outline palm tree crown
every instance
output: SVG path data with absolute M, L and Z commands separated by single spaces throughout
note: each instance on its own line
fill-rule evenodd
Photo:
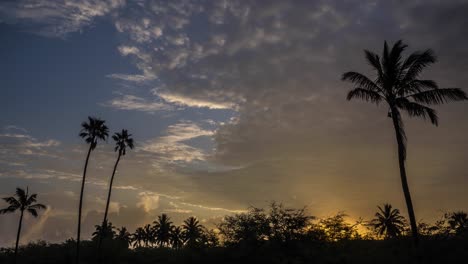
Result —
M 158 216 L 158 220 L 154 221 L 155 227 L 154 225 L 154 230 L 156 242 L 159 246 L 165 246 L 169 245 L 170 239 L 170 235 L 173 228 L 172 222 L 171 222 L 169 217 L 165 214 L 160 215 L 162 216 Z
M 467 100 L 468 98 L 465 92 L 458 88 L 439 88 L 435 80 L 419 79 L 423 70 L 437 61 L 433 51 L 429 49 L 422 52 L 415 52 L 411 54 L 403 60 L 402 55 L 407 46 L 400 40 L 390 49 L 385 41 L 382 57 L 370 51 L 365 50 L 366 60 L 372 67 L 376 73 L 376 78 L 372 79 L 360 73 L 351 71 L 343 74 L 342 80 L 352 82 L 356 87 L 350 91 L 347 96 L 348 100 L 355 99 L 359 99 L 377 104 L 378 105 L 382 102 L 387 102 L 389 106 L 389 117 L 395 116 L 400 125 L 400 132 L 406 143 L 406 138 L 401 117 L 398 110 L 404 111 L 411 117 L 418 117 L 430 120 L 432 124 L 438 126 L 438 117 L 436 111 L 427 105 L 441 104 L 453 101 Z M 404 157 L 406 157 L 406 151 L 404 151 Z
M 0 210 L 0 214 L 12 213 L 17 210 L 24 211 L 28 212 L 35 217 L 39 216 L 37 210 L 46 209 L 45 205 L 39 203 L 35 203 L 37 200 L 37 194 L 32 194 L 28 196 L 28 191 L 25 192 L 22 188 L 16 188 L 16 194 L 15 192 L 16 199 L 14 196 L 3 198 L 9 205 L 8 207 Z
M 126 153 L 126 148 L 128 147 L 133 150 L 134 145 L 134 141 L 131 137 L 132 135 L 127 133 L 129 132 L 125 129 L 122 129 L 121 133 L 116 132 L 112 137 L 114 140 L 116 144 L 115 149 L 116 153 L 118 151 L 120 155 L 125 155 Z
M 81 126 L 82 126 L 82 129 L 79 135 L 81 137 L 85 139 L 86 143 L 91 145 L 91 149 L 93 150 L 96 148 L 98 140 L 106 140 L 108 136 L 109 130 L 107 126 L 105 125 L 105 121 L 98 118 L 88 117 L 88 122 L 83 122 Z
M 192 247 L 197 245 L 202 237 L 203 233 L 203 227 L 195 217 L 189 217 L 188 219 L 184 220 L 184 223 L 182 227 L 184 231 L 185 240 L 186 240 L 189 247 Z
M 400 211 L 394 208 L 389 204 L 384 204 L 383 208 L 378 206 L 379 211 L 375 215 L 375 219 L 371 220 L 370 224 L 376 231 L 379 236 L 384 236 L 388 238 L 398 237 L 403 232 L 405 225 L 405 221 L 404 217 L 400 215 Z

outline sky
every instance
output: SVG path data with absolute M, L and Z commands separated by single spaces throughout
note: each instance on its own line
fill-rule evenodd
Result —
M 346 93 L 352 86 L 339 80 L 343 72 L 352 70 L 372 74 L 364 59 L 363 50 L 368 49 L 380 53 L 385 39 L 392 43 L 402 38 L 409 46 L 409 51 L 433 49 L 439 60 L 422 75 L 438 82 L 439 86 L 465 88 L 468 81 L 468 1 L 381 1 L 375 0 L 353 1 L 246 1 L 40 0 L 0 1 L 0 198 L 13 195 L 16 187 L 29 188 L 48 208 L 36 219 L 26 217 L 21 242 L 40 239 L 55 242 L 76 236 L 76 223 L 80 184 L 87 146 L 79 136 L 80 125 L 89 115 L 105 119 L 112 134 L 126 128 L 133 136 L 137 146 L 121 159 L 115 179 L 109 218 L 114 225 L 135 228 L 154 221 L 159 214 L 167 213 L 176 224 L 194 214 L 207 226 L 219 222 L 223 215 L 242 212 L 250 206 L 263 207 L 274 200 L 296 208 L 306 207 L 310 214 L 321 217 L 344 211 L 352 218 L 371 218 L 379 204 L 390 203 L 406 214 L 398 167 L 395 135 L 385 107 L 346 101 Z M 446 211 L 467 209 L 468 162 L 468 103 L 455 103 L 436 107 L 440 118 L 439 127 L 404 116 L 408 139 L 408 175 L 417 219 L 435 221 Z M 109 180 L 117 155 L 111 139 L 99 144 L 91 156 L 86 183 L 82 234 L 87 239 L 102 218 Z M 18 214 L 0 216 L 0 247 L 14 244 Z

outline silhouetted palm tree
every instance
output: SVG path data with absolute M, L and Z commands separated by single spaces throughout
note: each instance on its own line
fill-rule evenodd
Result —
M 26 192 L 20 188 L 16 188 L 16 192 L 15 196 L 3 198 L 9 205 L 8 207 L 0 210 L 0 214 L 12 213 L 18 210 L 20 211 L 20 216 L 15 247 L 15 263 L 17 257 L 19 241 L 22 225 L 23 216 L 25 211 L 26 211 L 36 218 L 38 214 L 37 210 L 44 209 L 47 207 L 42 204 L 36 203 L 37 198 L 37 194 L 28 195 L 28 187 Z
M 127 247 L 129 246 L 132 240 L 132 236 L 125 227 L 122 227 L 117 229 L 118 233 L 116 235 L 116 239 L 123 242 Z
M 192 248 L 197 246 L 198 245 L 203 234 L 203 227 L 195 217 L 189 217 L 188 219 L 184 220 L 184 225 L 183 223 L 182 227 L 184 231 L 184 237 L 187 243 L 187 246 Z
M 384 236 L 387 238 L 393 238 L 399 236 L 403 231 L 405 227 L 405 220 L 398 209 L 394 209 L 390 204 L 384 204 L 384 208 L 378 206 L 379 211 L 375 215 L 375 219 L 371 220 L 370 224 L 376 231 L 379 236 Z
M 155 242 L 161 247 L 169 245 L 170 239 L 170 235 L 173 227 L 172 223 L 169 217 L 165 214 L 160 215 L 162 216 L 158 216 L 158 220 L 153 222 L 154 226 L 154 228 Z
M 145 235 L 146 237 L 145 231 L 142 227 L 138 227 L 135 231 L 135 232 L 132 237 L 133 242 L 133 246 L 136 247 L 140 247 L 143 245 L 141 244 L 145 242 Z
M 365 55 L 368 62 L 374 69 L 376 73 L 376 78 L 370 78 L 360 73 L 354 72 L 347 72 L 343 74 L 342 80 L 351 82 L 356 85 L 347 95 L 347 100 L 356 99 L 361 99 L 378 105 L 382 102 L 387 102 L 389 109 L 388 116 L 392 119 L 397 139 L 400 172 L 401 180 L 411 226 L 411 230 L 416 244 L 418 240 L 417 225 L 408 185 L 405 166 L 406 154 L 406 138 L 400 110 L 407 112 L 410 117 L 418 117 L 430 120 L 434 125 L 438 125 L 438 118 L 435 110 L 427 106 L 429 105 L 446 103 L 452 101 L 459 101 L 468 99 L 464 91 L 457 88 L 439 88 L 437 84 L 433 80 L 417 79 L 424 69 L 437 61 L 432 49 L 421 52 L 415 52 L 411 54 L 403 61 L 402 54 L 407 47 L 400 39 L 390 51 L 386 41 L 384 44 L 384 50 L 381 58 L 375 53 L 365 50 Z
M 115 235 L 116 235 L 114 230 L 115 228 L 110 221 L 108 224 L 107 219 L 103 224 L 99 225 L 95 225 L 95 232 L 92 233 L 92 239 L 95 241 L 102 241 L 102 239 L 113 239 Z
M 81 124 L 82 128 L 79 137 L 84 138 L 86 143 L 89 144 L 89 149 L 87 153 L 83 174 L 82 182 L 81 186 L 79 206 L 78 219 L 77 237 L 76 250 L 76 263 L 79 263 L 80 236 L 81 230 L 81 219 L 82 209 L 83 195 L 86 175 L 89 158 L 91 153 L 96 147 L 99 140 L 106 140 L 108 136 L 108 128 L 105 124 L 105 121 L 97 118 L 88 117 L 88 122 L 84 122 Z
M 143 227 L 144 236 L 143 234 L 143 240 L 145 244 L 146 247 L 148 247 L 156 242 L 154 229 L 152 228 L 150 224 L 148 224 Z
M 449 223 L 451 229 L 455 231 L 456 234 L 461 234 L 465 232 L 468 232 L 468 215 L 467 213 L 462 211 L 457 211 L 459 212 L 454 212 L 448 215 L 448 225 Z
M 181 249 L 184 244 L 184 237 L 182 229 L 180 226 L 172 228 L 170 235 L 170 243 L 173 249 Z
M 115 149 L 116 153 L 118 150 L 118 154 L 117 159 L 114 166 L 113 171 L 110 182 L 109 187 L 106 205 L 103 222 L 103 227 L 107 220 L 108 212 L 110 201 L 113 183 L 114 178 L 117 167 L 121 157 L 121 156 L 125 156 L 127 147 L 128 147 L 133 150 L 134 144 L 132 137 L 131 139 L 131 134 L 128 134 L 128 130 L 122 129 L 121 133 L 115 133 L 112 137 L 116 144 Z M 101 245 L 102 239 L 100 239 L 98 243 L 98 251 L 100 252 Z

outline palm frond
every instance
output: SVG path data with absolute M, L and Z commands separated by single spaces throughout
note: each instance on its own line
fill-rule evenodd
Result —
M 29 205 L 35 202 L 36 202 L 37 196 L 37 194 L 33 194 L 29 196 L 26 202 L 26 205 Z
M 35 205 L 31 205 L 27 208 L 36 209 L 46 209 L 47 207 L 45 205 L 41 204 L 33 204 Z
M 20 206 L 20 202 L 14 197 L 6 197 L 2 199 L 12 206 L 15 206 L 19 208 Z
M 18 208 L 19 210 L 19 207 L 13 206 L 9 206 L 9 207 L 2 209 L 0 209 L 0 214 L 5 214 L 15 212 Z
M 35 209 L 29 208 L 26 210 L 32 215 L 35 217 L 39 216 L 38 215 L 37 211 Z
M 405 83 L 416 78 L 422 71 L 424 69 L 437 61 L 437 59 L 433 51 L 429 49 L 423 52 L 416 52 L 410 55 L 406 61 L 403 65 L 406 72 L 403 78 L 403 82 Z
M 380 61 L 380 57 L 376 54 L 368 50 L 364 50 L 365 55 L 366 59 L 371 66 L 377 71 L 378 75 L 378 80 L 380 80 L 380 82 L 383 78 L 383 71 L 382 66 Z
M 376 91 L 380 90 L 380 89 L 377 84 L 372 81 L 366 76 L 360 73 L 349 71 L 351 72 L 347 72 L 342 75 L 342 80 L 345 81 L 349 81 L 352 83 L 356 84 L 356 86 L 369 90 Z
M 405 98 L 401 98 L 397 99 L 396 104 L 399 108 L 407 112 L 408 113 L 410 117 L 421 117 L 426 120 L 427 119 L 428 119 L 432 122 L 431 123 L 437 126 L 438 124 L 438 118 L 437 114 L 435 110 L 426 106 L 419 104 L 415 102 L 412 102 Z
M 353 99 L 355 98 L 363 100 L 372 102 L 378 105 L 385 98 L 376 92 L 361 88 L 356 88 L 348 92 L 347 99 L 348 101 Z
M 439 89 L 434 89 L 420 92 L 406 96 L 411 98 L 415 101 L 419 103 L 430 104 L 440 104 L 447 103 L 453 101 L 457 101 L 468 100 L 467 94 L 463 90 L 459 88 L 443 88 Z

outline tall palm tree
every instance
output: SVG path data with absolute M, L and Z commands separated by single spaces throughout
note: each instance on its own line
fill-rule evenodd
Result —
M 173 225 L 169 218 L 166 214 L 162 214 L 161 216 L 158 216 L 158 220 L 157 220 L 153 222 L 154 226 L 154 230 L 155 240 L 157 244 L 161 247 L 163 247 L 169 245 L 170 239 L 170 235 L 173 228 Z
M 378 206 L 379 211 L 375 213 L 375 218 L 371 220 L 370 224 L 376 231 L 379 236 L 384 236 L 387 238 L 393 238 L 399 236 L 403 232 L 405 225 L 405 219 L 401 215 L 399 210 L 394 208 L 389 204 L 384 204 L 383 208 L 380 206 Z
M 370 51 L 365 50 L 366 61 L 374 68 L 376 75 L 373 79 L 357 72 L 347 72 L 343 74 L 342 80 L 351 82 L 356 86 L 347 94 L 347 99 L 361 99 L 378 105 L 385 101 L 389 108 L 388 115 L 392 120 L 396 135 L 401 181 L 411 226 L 411 231 L 416 245 L 418 241 L 418 236 L 416 220 L 407 179 L 405 166 L 406 154 L 406 139 L 402 117 L 400 111 L 404 111 L 411 117 L 417 117 L 430 120 L 432 124 L 437 125 L 438 121 L 436 111 L 427 105 L 447 103 L 453 101 L 468 100 L 466 93 L 458 88 L 439 88 L 434 80 L 419 79 L 421 72 L 430 65 L 436 62 L 436 58 L 432 50 L 419 51 L 411 54 L 403 60 L 402 53 L 407 47 L 401 40 L 394 44 L 390 51 L 385 41 L 382 57 Z
M 192 248 L 197 246 L 198 245 L 203 234 L 203 230 L 204 228 L 195 217 L 192 216 L 185 220 L 184 221 L 184 225 L 183 223 L 182 227 L 184 231 L 184 236 L 187 243 L 187 246 Z
M 114 166 L 113 171 L 110 182 L 105 210 L 103 222 L 103 227 L 105 222 L 106 224 L 107 222 L 107 218 L 111 195 L 113 182 L 116 170 L 120 160 L 121 156 L 125 156 L 127 147 L 131 149 L 133 149 L 134 145 L 134 142 L 127 130 L 123 129 L 122 129 L 121 133 L 115 133 L 112 137 L 116 144 L 115 149 L 116 153 L 118 150 L 118 154 L 117 159 Z M 100 237 L 98 244 L 98 251 L 100 252 L 102 237 Z
M 81 124 L 82 128 L 79 136 L 84 139 L 87 144 L 89 144 L 89 148 L 87 154 L 83 174 L 80 195 L 79 207 L 78 218 L 77 239 L 76 248 L 76 263 L 79 263 L 80 238 L 81 228 L 81 219 L 82 209 L 83 195 L 85 183 L 86 173 L 90 155 L 92 151 L 96 148 L 98 141 L 102 140 L 106 140 L 108 136 L 108 128 L 105 124 L 105 121 L 97 118 L 88 117 L 88 122 L 85 121 Z
M 19 210 L 20 212 L 19 226 L 18 226 L 16 242 L 15 247 L 15 263 L 17 257 L 19 241 L 22 225 L 24 211 L 26 211 L 36 218 L 38 214 L 37 210 L 44 209 L 47 207 L 41 203 L 36 203 L 37 199 L 37 194 L 28 195 L 28 186 L 26 192 L 20 188 L 16 188 L 16 192 L 15 196 L 3 198 L 9 205 L 8 207 L 0 210 L 0 214 L 13 213 Z
M 180 226 L 179 226 L 172 228 L 170 235 L 170 243 L 172 247 L 172 248 L 177 249 L 183 248 L 182 247 L 185 241 L 182 229 Z

